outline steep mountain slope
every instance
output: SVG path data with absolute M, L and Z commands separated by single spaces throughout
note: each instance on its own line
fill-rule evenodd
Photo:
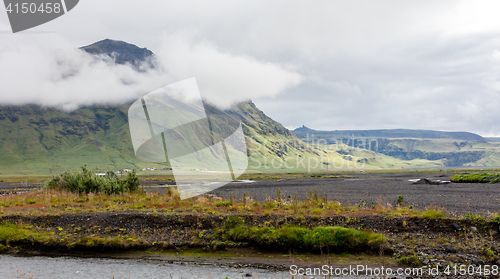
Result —
M 116 170 L 126 168 L 139 168 L 148 167 L 165 168 L 169 165 L 139 161 L 134 154 L 128 125 L 127 112 L 130 105 L 116 106 L 100 105 L 83 107 L 69 113 L 52 108 L 46 108 L 35 105 L 0 107 L 0 174 L 29 173 L 47 174 L 76 169 L 85 164 L 90 168 L 98 167 L 105 170 Z M 285 158 L 290 165 L 300 158 L 320 158 L 319 150 L 307 147 L 282 125 L 269 118 L 250 101 L 235 105 L 232 109 L 226 111 L 229 115 L 242 122 L 251 161 L 250 168 L 254 170 L 282 170 Z M 206 111 L 218 111 L 216 107 L 206 103 Z
M 13 106 L 0 106 L 0 174 L 25 173 L 34 173 L 47 174 L 76 169 L 85 164 L 89 167 L 114 170 L 125 168 L 138 168 L 149 167 L 164 168 L 169 166 L 139 161 L 133 152 L 127 117 L 129 104 L 122 105 L 97 105 L 82 107 L 71 112 L 35 105 Z M 314 148 L 308 148 L 289 131 L 280 124 L 269 118 L 251 102 L 243 102 L 226 111 L 231 117 L 242 122 L 248 148 L 248 157 L 254 164 L 249 167 L 258 170 L 283 170 L 282 164 L 286 158 L 291 162 L 319 156 L 319 151 Z M 81 48 L 88 53 L 101 56 L 107 60 L 115 63 L 129 65 L 139 71 L 145 71 L 155 66 L 155 56 L 150 50 L 120 41 L 106 39 Z M 215 106 L 205 103 L 206 112 L 221 113 Z
M 140 161 L 136 158 L 132 146 L 127 116 L 130 103 L 121 105 L 96 105 L 81 107 L 71 112 L 35 105 L 11 106 L 0 106 L 0 175 L 19 174 L 52 174 L 75 170 L 84 165 L 102 170 L 117 170 L 125 168 L 139 169 L 153 167 L 158 169 L 170 167 L 168 165 Z M 313 142 L 306 143 L 298 138 L 290 131 L 264 114 L 250 101 L 236 104 L 231 108 L 224 111 L 234 120 L 241 121 L 246 140 L 249 164 L 248 172 L 323 172 L 335 169 L 361 169 L 433 167 L 445 166 L 449 160 L 447 156 L 421 158 L 422 156 L 405 157 L 393 154 L 380 154 L 386 152 L 416 152 L 426 147 L 428 143 L 386 142 L 380 141 L 383 150 L 375 150 L 346 141 L 321 146 Z M 151 51 L 120 41 L 107 39 L 82 48 L 86 52 L 112 59 L 116 63 L 129 65 L 138 71 L 146 71 L 156 65 L 154 55 Z M 459 141 L 462 151 L 490 152 L 486 142 L 478 142 L 464 146 Z M 483 156 L 479 161 L 469 161 L 470 164 L 480 164 L 485 165 L 500 164 L 500 158 Z M 205 110 L 210 114 L 224 113 L 216 107 L 205 102 Z M 463 133 L 458 137 L 475 138 L 473 134 Z M 327 138 L 317 135 L 322 133 L 315 131 L 316 139 Z M 224 129 L 223 125 L 215 125 L 214 129 Z M 296 130 L 299 136 L 303 134 Z

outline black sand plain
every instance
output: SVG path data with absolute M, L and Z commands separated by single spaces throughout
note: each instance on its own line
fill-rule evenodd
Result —
M 298 200 L 304 200 L 310 193 L 314 193 L 316 188 L 318 196 L 340 202 L 344 205 L 365 203 L 367 207 L 381 203 L 385 206 L 390 205 L 394 207 L 399 196 L 403 196 L 405 203 L 413 205 L 416 209 L 423 209 L 430 206 L 444 207 L 452 216 L 465 214 L 469 212 L 478 215 L 493 213 L 500 212 L 500 184 L 478 183 L 453 183 L 437 185 L 414 184 L 408 180 L 425 178 L 434 181 L 447 181 L 455 174 L 443 173 L 413 173 L 381 174 L 365 173 L 345 175 L 331 175 L 334 177 L 323 176 L 319 178 L 283 179 L 269 179 L 257 180 L 251 183 L 231 183 L 214 191 L 217 196 L 223 195 L 227 198 L 232 193 L 241 198 L 244 193 L 248 193 L 250 197 L 255 198 L 260 202 L 265 201 L 266 197 L 277 198 L 277 188 L 280 188 L 282 198 L 293 200 L 296 192 Z
M 437 185 L 421 184 L 415 184 L 408 180 L 425 178 L 434 181 L 448 181 L 455 173 L 436 172 L 438 173 L 375 173 L 339 174 L 323 175 L 316 177 L 293 179 L 258 179 L 248 183 L 234 182 L 212 191 L 217 196 L 223 196 L 228 199 L 231 194 L 235 195 L 239 198 L 243 197 L 244 192 L 261 203 L 268 198 L 276 199 L 278 186 L 283 200 L 294 199 L 296 192 L 298 200 L 305 200 L 307 196 L 316 192 L 319 197 L 325 198 L 329 201 L 338 201 L 345 205 L 361 204 L 366 208 L 378 204 L 395 206 L 399 196 L 403 196 L 405 203 L 419 209 L 423 209 L 430 206 L 436 206 L 446 209 L 451 216 L 461 216 L 469 212 L 478 215 L 500 212 L 500 184 L 478 183 L 453 183 Z M 0 193 L 10 193 L 20 190 L 43 187 L 42 183 L 14 183 L 0 182 Z M 143 181 L 145 187 L 161 184 L 174 184 L 170 181 Z M 161 192 L 165 189 L 154 188 Z

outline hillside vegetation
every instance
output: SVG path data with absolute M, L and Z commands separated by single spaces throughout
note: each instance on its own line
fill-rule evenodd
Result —
M 355 150 L 362 150 L 373 151 L 378 154 L 382 154 L 398 160 L 394 167 L 401 164 L 410 167 L 412 161 L 418 160 L 429 163 L 434 162 L 436 167 L 460 167 L 464 166 L 473 167 L 492 167 L 500 165 L 500 143 L 494 141 L 490 142 L 478 135 L 465 132 L 449 132 L 418 130 L 408 130 L 400 129 L 396 130 L 338 131 L 315 131 L 304 126 L 293 131 L 299 138 L 309 143 L 335 150 L 345 155 L 349 155 Z M 366 157 L 368 164 L 370 164 L 370 158 Z M 377 159 L 372 156 L 372 160 Z
M 228 113 L 233 121 L 241 121 L 248 151 L 248 173 L 262 172 L 269 173 L 329 172 L 343 170 L 402 168 L 428 168 L 452 166 L 500 166 L 500 143 L 491 143 L 477 135 L 465 132 L 447 132 L 416 130 L 332 131 L 316 131 L 303 127 L 291 132 L 279 123 L 268 117 L 250 101 L 237 104 L 223 112 L 211 104 L 203 103 L 208 114 Z M 160 173 L 166 175 L 171 174 L 170 165 L 139 161 L 136 157 L 132 146 L 127 115 L 130 104 L 116 105 L 93 105 L 81 107 L 71 112 L 36 105 L 0 106 L 0 175 L 36 174 L 53 175 L 76 170 L 84 164 L 90 169 L 100 171 L 114 171 L 127 168 L 141 170 L 147 168 L 166 169 Z M 84 47 L 80 50 L 100 57 L 108 62 L 128 65 L 140 73 L 156 67 L 155 56 L 151 51 L 125 42 L 106 39 Z M 222 125 L 215 125 L 214 129 L 224 129 Z

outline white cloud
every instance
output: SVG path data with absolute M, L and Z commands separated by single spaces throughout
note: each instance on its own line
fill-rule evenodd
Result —
M 44 35 L 21 37 L 11 35 L 5 40 L 0 43 L 0 75 L 3 79 L 0 84 L 1 104 L 19 104 L 34 103 L 46 106 L 54 106 L 72 110 L 80 105 L 99 103 L 123 103 L 131 100 L 159 85 L 157 72 L 139 74 L 127 66 L 115 64 L 90 55 L 78 49 L 68 48 L 64 41 L 58 35 Z
M 83 96 L 85 88 L 94 88 L 96 93 L 90 100 L 120 100 L 119 92 L 131 98 L 151 88 L 193 76 L 197 77 L 202 94 L 225 105 L 236 100 L 252 98 L 265 113 L 289 127 L 305 125 L 320 129 L 410 128 L 473 131 L 481 134 L 500 135 L 500 116 L 497 111 L 500 104 L 500 18 L 497 13 L 500 4 L 496 1 L 395 1 L 391 0 L 369 1 L 224 1 L 172 1 L 84 0 L 67 15 L 34 29 L 58 32 L 65 40 L 33 39 L 34 35 L 24 34 L 24 49 L 32 47 L 33 51 L 17 50 L 20 42 L 5 42 L 5 35 L 0 35 L 0 69 L 7 73 L 2 82 L 33 80 L 22 87 L 40 92 L 20 96 L 49 99 L 46 90 L 59 92 L 56 99 L 64 99 L 67 88 L 80 87 L 77 92 Z M 86 59 L 74 58 L 80 65 L 82 81 L 42 83 L 39 79 L 60 73 L 48 60 L 34 57 L 41 44 L 51 45 L 42 49 L 74 48 L 107 38 L 127 41 L 151 49 L 160 56 L 167 74 L 157 73 L 153 76 L 138 76 L 118 66 L 108 73 L 100 66 L 94 73 Z M 20 99 L 3 90 L 6 85 L 1 85 L 1 102 Z M 124 77 L 135 80 L 136 87 L 121 88 L 119 81 Z M 46 71 L 33 69 L 23 70 L 35 65 L 33 59 L 50 68 Z M 94 83 L 82 82 L 96 76 L 107 79 Z M 8 26 L 5 14 L 0 13 L 0 26 Z M 2 55 L 7 50 L 18 58 L 14 59 Z M 178 30 L 195 30 L 186 34 Z M 79 102 L 87 97 L 77 96 Z M 162 84 L 155 84 L 158 77 Z
M 64 41 L 51 45 L 51 41 L 55 38 L 61 40 L 57 35 L 36 37 L 38 42 L 31 37 L 20 39 L 10 36 L 11 40 L 0 43 L 0 74 L 3 80 L 0 84 L 0 92 L 3 92 L 0 104 L 23 104 L 30 103 L 74 109 L 81 105 L 100 103 L 125 103 L 162 86 L 191 77 L 196 77 L 203 96 L 216 105 L 226 107 L 236 102 L 264 96 L 273 96 L 284 90 L 301 82 L 302 76 L 275 63 L 262 62 L 248 56 L 241 56 L 220 52 L 214 45 L 207 41 L 195 42 L 192 37 L 175 34 L 165 38 L 157 56 L 160 64 L 160 69 L 139 73 L 128 66 L 114 64 L 108 56 L 96 57 L 77 49 L 67 48 L 58 48 Z
M 221 106 L 227 107 L 235 102 L 267 96 L 273 96 L 289 88 L 297 85 L 304 79 L 301 75 L 290 69 L 286 69 L 279 64 L 260 61 L 248 56 L 235 55 L 218 50 L 216 46 L 207 41 L 196 41 L 193 35 L 184 32 L 170 35 L 164 38 L 162 46 L 157 54 L 166 72 L 175 80 L 181 80 L 191 77 L 196 77 L 202 96 L 211 102 Z

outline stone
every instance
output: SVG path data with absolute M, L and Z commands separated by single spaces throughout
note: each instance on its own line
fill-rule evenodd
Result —
M 454 249 L 456 248 L 450 246 L 446 246 L 445 248 L 445 252 L 450 253 L 457 253 L 457 249 Z

